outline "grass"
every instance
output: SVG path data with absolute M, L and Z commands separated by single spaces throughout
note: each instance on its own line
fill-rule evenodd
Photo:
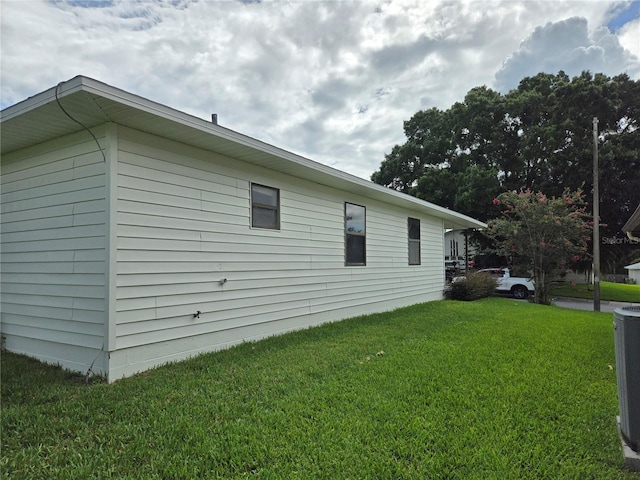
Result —
M 600 294 L 601 300 L 608 301 L 631 302 L 640 302 L 640 285 L 627 284 L 623 284 L 604 281 L 600 283 Z M 557 296 L 578 298 L 593 299 L 593 285 L 589 284 L 579 284 L 573 285 L 569 284 L 566 284 L 552 288 L 552 295 Z
M 18 355 L 2 353 L 2 443 L 1 470 L 4 478 L 146 478 L 169 479 L 211 478 L 308 479 L 314 478 L 437 479 L 640 479 L 640 475 L 625 471 L 614 417 L 618 414 L 611 314 L 574 311 L 492 297 L 472 303 L 448 301 L 428 303 L 383 314 L 362 317 L 252 343 L 159 368 L 109 385 L 97 381 L 86 387 L 76 376 Z

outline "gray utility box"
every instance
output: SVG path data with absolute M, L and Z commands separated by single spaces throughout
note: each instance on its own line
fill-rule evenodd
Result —
M 635 452 L 639 452 L 640 436 L 640 306 L 638 307 L 630 307 L 618 308 L 614 310 L 614 331 L 618 394 L 620 414 L 620 431 L 625 442 Z

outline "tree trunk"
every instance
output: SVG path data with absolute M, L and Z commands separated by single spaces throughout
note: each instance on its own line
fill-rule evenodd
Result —
M 550 285 L 547 281 L 547 279 L 544 271 L 536 271 L 534 276 L 535 288 L 534 303 L 538 304 L 549 305 L 551 304 L 550 289 Z

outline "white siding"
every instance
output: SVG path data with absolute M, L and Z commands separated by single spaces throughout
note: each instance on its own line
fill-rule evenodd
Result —
M 640 263 L 636 263 L 625 267 L 627 269 L 628 273 L 628 277 L 629 279 L 634 281 L 635 283 L 636 284 L 640 285 Z
M 440 298 L 444 281 L 442 222 L 437 219 L 308 182 L 166 140 L 119 127 L 118 150 L 117 257 L 115 345 L 112 352 L 111 380 L 172 360 L 244 341 L 329 321 Z M 344 201 L 367 207 L 367 266 L 349 267 L 344 266 Z M 251 181 L 281 189 L 281 229 L 276 231 L 250 228 L 250 185 Z M 407 217 L 421 219 L 422 265 L 408 266 Z M 202 311 L 199 318 L 193 318 L 196 311 Z
M 2 294 L 1 328 L 7 349 L 76 370 L 86 371 L 102 349 L 105 327 L 105 166 L 102 154 L 86 131 L 3 156 L 1 169 L 1 241 Z M 104 355 L 96 360 L 97 370 L 103 371 L 106 365 Z

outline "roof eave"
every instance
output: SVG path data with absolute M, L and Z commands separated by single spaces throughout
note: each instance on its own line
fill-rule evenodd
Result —
M 638 206 L 630 218 L 621 229 L 625 232 L 630 239 L 640 241 L 640 204 Z
M 113 119 L 104 108 L 91 101 L 90 95 L 108 104 L 127 107 L 146 114 L 145 131 L 165 137 L 168 125 L 181 125 L 184 132 L 188 131 L 195 146 L 221 152 L 211 147 L 213 138 L 221 149 L 232 147 L 240 153 L 241 160 L 258 164 L 272 169 L 331 187 L 343 189 L 353 193 L 418 211 L 442 219 L 445 228 L 487 228 L 485 223 L 462 214 L 379 185 L 306 158 L 221 126 L 84 76 L 76 76 L 69 80 L 14 105 L 0 112 L 0 124 L 10 122 L 25 114 L 32 113 L 66 97 L 74 98 L 91 109 L 91 126 L 110 121 L 135 129 L 142 129 L 125 115 Z M 79 130 L 79 126 L 69 122 L 68 134 Z M 182 141 L 181 137 L 173 140 Z

